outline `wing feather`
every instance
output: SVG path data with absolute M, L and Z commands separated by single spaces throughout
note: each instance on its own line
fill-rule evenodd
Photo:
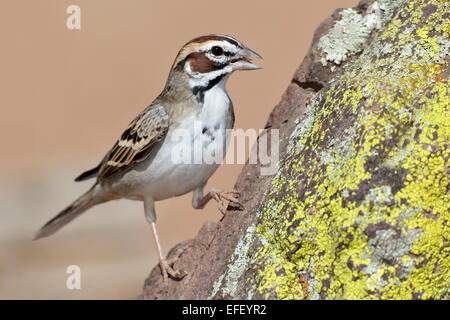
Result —
M 167 133 L 169 126 L 169 118 L 163 106 L 159 105 L 151 105 L 133 120 L 104 159 L 100 167 L 97 178 L 98 180 L 106 178 L 118 173 L 126 170 L 132 165 L 145 159 L 158 143 L 160 143 Z

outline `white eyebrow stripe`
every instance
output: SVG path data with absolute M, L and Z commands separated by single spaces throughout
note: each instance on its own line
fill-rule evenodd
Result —
M 229 52 L 233 54 L 235 54 L 241 49 L 230 43 L 222 41 L 209 41 L 209 42 L 200 47 L 198 51 L 201 52 L 205 52 L 210 51 L 212 47 L 217 46 L 221 46 L 224 51 Z

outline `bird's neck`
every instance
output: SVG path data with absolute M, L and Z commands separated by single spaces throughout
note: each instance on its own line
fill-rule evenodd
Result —
M 160 96 L 167 100 L 174 102 L 181 102 L 193 98 L 200 104 L 204 103 L 205 94 L 213 89 L 216 91 L 223 91 L 226 95 L 226 83 L 231 73 L 219 70 L 216 70 L 222 72 L 209 72 L 208 74 L 194 75 L 173 71 L 176 74 L 171 74 L 163 91 Z
M 230 74 L 228 73 L 223 73 L 216 76 L 201 83 L 197 84 L 196 85 L 195 81 L 191 87 L 192 93 L 195 97 L 197 102 L 204 104 L 205 94 L 213 90 L 218 92 L 223 91 L 226 95 L 226 83 Z

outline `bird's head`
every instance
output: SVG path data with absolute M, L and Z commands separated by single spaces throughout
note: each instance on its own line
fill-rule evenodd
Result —
M 237 40 L 229 36 L 213 34 L 199 37 L 192 40 L 185 44 L 179 52 L 171 69 L 171 76 L 177 77 L 177 73 L 187 76 L 190 88 L 194 90 L 200 88 L 211 87 L 218 83 L 223 79 L 226 80 L 230 74 L 236 70 L 253 70 L 261 68 L 252 62 L 252 59 L 261 59 L 261 56 L 241 43 Z

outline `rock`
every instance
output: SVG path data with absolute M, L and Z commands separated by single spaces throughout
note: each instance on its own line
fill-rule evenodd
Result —
M 230 211 L 218 224 L 206 223 L 196 238 L 178 245 L 186 248 L 174 268 L 184 268 L 190 274 L 180 281 L 170 281 L 168 289 L 164 288 L 158 265 L 145 282 L 142 298 L 150 299 L 448 299 L 450 274 L 449 177 L 450 104 L 448 79 L 450 16 L 448 1 L 363 0 L 355 9 L 338 10 L 317 29 L 310 49 L 279 104 L 275 107 L 268 120 L 267 127 L 280 130 L 280 155 L 279 170 L 272 176 L 259 175 L 259 166 L 246 164 L 235 186 L 241 193 L 245 211 Z

